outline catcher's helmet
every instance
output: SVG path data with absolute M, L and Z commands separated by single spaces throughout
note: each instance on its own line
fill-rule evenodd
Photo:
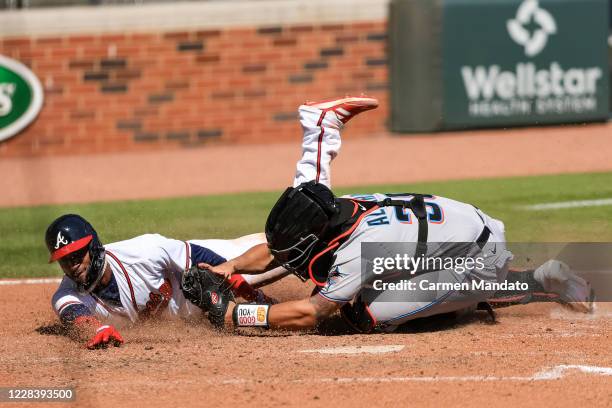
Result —
M 308 277 L 306 264 L 318 243 L 323 239 L 331 224 L 332 218 L 340 213 L 340 207 L 332 191 L 322 184 L 311 181 L 294 188 L 290 187 L 283 193 L 271 211 L 266 222 L 265 232 L 270 250 L 277 262 L 305 281 Z
M 91 292 L 99 282 L 104 272 L 105 255 L 104 248 L 101 243 L 95 230 L 89 222 L 79 215 L 73 214 L 67 214 L 61 216 L 51 223 L 47 229 L 45 236 L 46 245 L 50 253 L 50 257 L 49 262 L 60 260 L 70 255 L 74 256 L 82 252 L 85 256 L 85 251 L 89 252 L 91 262 L 86 273 L 86 284 L 79 284 L 84 291 Z

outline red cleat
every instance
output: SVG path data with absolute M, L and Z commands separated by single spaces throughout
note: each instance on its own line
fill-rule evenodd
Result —
M 366 97 L 347 97 L 338 99 L 319 102 L 308 102 L 304 105 L 322 110 L 324 114 L 330 111 L 333 111 L 341 122 L 345 124 L 352 118 L 360 113 L 377 108 L 379 104 L 377 99 Z

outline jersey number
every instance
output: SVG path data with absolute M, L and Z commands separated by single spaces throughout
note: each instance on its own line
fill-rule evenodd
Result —
M 444 213 L 442 208 L 438 204 L 431 202 L 425 202 L 425 204 L 428 216 L 428 223 L 441 224 L 444 220 Z M 402 223 L 412 223 L 412 214 L 410 210 L 402 207 L 396 206 L 395 211 L 397 219 Z

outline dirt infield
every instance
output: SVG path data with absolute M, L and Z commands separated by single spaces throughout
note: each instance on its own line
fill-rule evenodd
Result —
M 0 207 L 19 206 L 187 196 L 233 192 L 281 190 L 292 182 L 296 162 L 300 155 L 300 136 L 296 134 L 296 143 L 265 145 L 211 145 L 203 148 L 137 153 L 8 159 L 0 160 Z M 405 183 L 421 181 L 602 171 L 612 171 L 612 123 L 574 126 L 459 132 L 430 135 L 405 135 L 377 134 L 367 138 L 352 138 L 350 129 L 358 126 L 365 116 L 352 121 L 343 133 L 343 147 L 333 166 L 333 183 L 335 187 L 387 183 Z
M 449 319 L 414 326 L 402 333 L 370 335 L 345 335 L 340 324 L 327 328 L 327 335 L 254 332 L 249 336 L 234 336 L 212 332 L 205 323 L 197 326 L 170 320 L 122 330 L 126 343 L 123 347 L 89 352 L 63 336 L 39 334 L 35 329 L 55 323 L 48 301 L 56 285 L 0 286 L 0 386 L 75 386 L 77 397 L 74 403 L 35 404 L 57 407 L 162 406 L 327 406 L 349 407 L 382 406 L 530 406 L 609 406 L 612 396 L 612 304 L 601 304 L 595 315 L 587 316 L 568 311 L 555 304 L 517 306 L 498 311 L 498 324 L 488 324 L 485 314 L 456 322 Z M 302 296 L 310 290 L 294 278 L 272 287 L 271 293 L 284 298 Z M 308 353 L 304 350 L 326 351 L 330 354 Z M 379 353 L 373 354 L 368 346 L 378 347 Z

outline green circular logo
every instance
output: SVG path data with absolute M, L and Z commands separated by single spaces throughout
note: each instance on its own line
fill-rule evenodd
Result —
M 19 62 L 1 55 L 0 56 L 0 141 L 7 139 L 17 134 L 31 123 L 36 117 L 40 111 L 43 101 L 43 93 L 41 84 L 37 77 L 25 66 Z

